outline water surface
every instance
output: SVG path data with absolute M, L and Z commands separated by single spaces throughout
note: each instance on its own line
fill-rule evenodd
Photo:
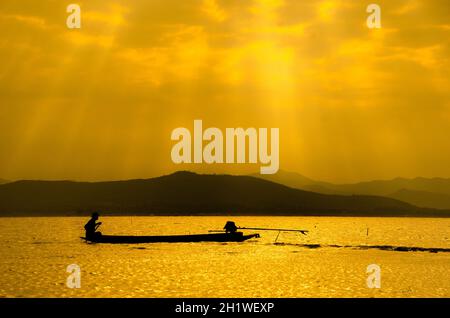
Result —
M 221 229 L 227 220 L 232 219 L 240 226 L 255 227 L 297 228 L 310 230 L 307 236 L 294 233 L 281 233 L 277 239 L 278 232 L 259 232 L 262 238 L 240 243 L 165 243 L 130 245 L 86 244 L 79 237 L 84 235 L 82 228 L 88 218 L 55 217 L 51 218 L 0 218 L 0 297 L 450 297 L 450 219 L 418 218 L 351 218 L 317 217 L 103 217 L 101 231 L 105 234 L 148 235 L 190 234 L 205 233 L 211 229 Z M 81 269 L 81 289 L 71 289 L 66 286 L 66 267 L 71 264 L 78 264 Z M 371 264 L 378 264 L 381 268 L 381 289 L 368 289 L 366 267 Z

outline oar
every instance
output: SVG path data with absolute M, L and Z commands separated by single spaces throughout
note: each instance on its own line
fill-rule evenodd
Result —
M 242 227 L 238 227 L 238 229 L 256 230 L 276 231 L 282 232 L 280 231 L 287 232 L 299 232 L 305 235 L 309 232 L 308 230 L 304 230 L 288 229 L 280 229 L 262 228 L 256 228 Z

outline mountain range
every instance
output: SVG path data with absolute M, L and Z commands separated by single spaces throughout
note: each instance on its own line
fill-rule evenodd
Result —
M 301 216 L 305 215 L 328 216 L 436 216 L 450 217 L 450 211 L 420 208 L 396 199 L 370 195 L 341 195 L 317 193 L 298 189 L 252 176 L 202 175 L 190 172 L 175 172 L 177 173 L 150 179 L 101 182 L 47 181 L 17 181 L 0 185 L 0 216 L 42 216 L 87 215 L 96 210 L 107 215 L 272 215 Z
M 388 197 L 400 200 L 417 206 L 440 209 L 450 209 L 450 179 L 442 178 L 426 178 L 420 177 L 412 179 L 401 178 L 397 178 L 390 180 L 378 180 L 347 184 L 337 184 L 313 180 L 297 173 L 279 170 L 277 174 L 271 175 L 266 175 L 254 174 L 253 176 L 286 185 L 293 188 L 325 194 L 354 195 L 372 195 Z

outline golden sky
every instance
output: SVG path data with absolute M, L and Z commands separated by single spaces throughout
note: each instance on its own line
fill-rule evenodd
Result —
M 104 1 L 0 0 L 0 178 L 103 180 L 151 177 L 180 169 L 233 174 L 259 171 L 259 165 L 174 165 L 171 160 L 171 130 L 181 126 L 193 129 L 193 119 L 202 119 L 204 127 L 280 127 L 280 168 L 325 181 L 343 182 L 396 177 L 437 176 L 450 177 L 450 2 L 446 0 L 388 0 L 384 1 L 294 0 L 112 0 Z M 79 2 L 82 12 L 82 29 L 70 31 L 66 26 L 66 5 Z M 366 7 L 369 3 L 379 3 L 382 9 L 382 29 L 368 29 Z

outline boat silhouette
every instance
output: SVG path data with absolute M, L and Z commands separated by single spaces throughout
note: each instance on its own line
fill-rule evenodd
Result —
M 272 231 L 278 231 L 278 235 L 282 232 L 297 232 L 305 235 L 309 232 L 306 230 L 270 228 L 263 228 L 239 227 L 232 221 L 227 221 L 223 229 L 221 230 L 211 230 L 208 234 L 178 235 L 152 236 L 134 236 L 112 235 L 104 235 L 96 230 L 102 223 L 97 221 L 99 217 L 98 213 L 94 212 L 90 220 L 85 226 L 86 232 L 86 236 L 80 238 L 87 242 L 96 243 L 126 244 L 143 243 L 171 243 L 194 242 L 242 242 L 254 238 L 258 238 L 261 236 L 257 233 L 245 235 L 241 232 L 238 232 L 238 229 Z M 218 233 L 210 233 L 212 232 L 220 232 Z
M 125 244 L 148 243 L 172 243 L 195 242 L 242 242 L 254 238 L 261 237 L 257 233 L 245 235 L 241 232 L 237 232 L 233 233 L 223 233 L 205 234 L 183 235 L 150 236 L 131 236 L 109 235 L 101 235 L 90 238 L 80 237 L 87 242 L 96 243 Z

